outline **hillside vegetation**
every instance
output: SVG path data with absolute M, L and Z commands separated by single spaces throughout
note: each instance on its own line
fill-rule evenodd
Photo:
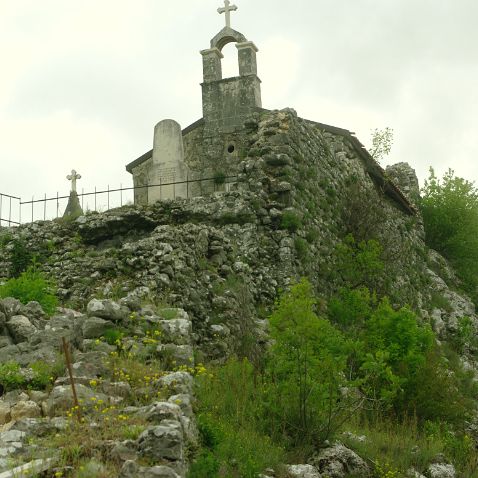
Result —
M 237 190 L 206 196 L 157 202 L 147 206 L 127 206 L 102 213 L 88 213 L 74 220 L 43 221 L 0 230 L 0 428 L 0 466 L 0 471 L 42 453 L 57 453 L 61 461 L 47 474 L 76 478 L 186 478 L 478 478 L 477 386 L 478 320 L 471 297 L 477 302 L 477 192 L 472 184 L 449 173 L 440 180 L 432 173 L 419 198 L 418 180 L 410 166 L 401 162 L 382 171 L 347 134 L 301 119 L 292 109 L 259 113 L 248 121 L 235 168 L 238 172 Z M 59 346 L 65 334 L 71 343 L 74 373 L 85 402 L 90 403 L 78 420 Z M 21 451 L 2 443 L 17 438 Z

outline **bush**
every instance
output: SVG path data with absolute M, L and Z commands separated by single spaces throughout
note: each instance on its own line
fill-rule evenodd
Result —
M 0 365 L 0 384 L 2 388 L 5 392 L 24 387 L 26 384 L 26 380 L 25 376 L 21 372 L 21 368 L 19 364 L 15 362 L 11 361 Z
M 57 378 L 63 374 L 65 367 L 63 362 L 60 356 L 55 364 L 51 364 L 41 361 L 37 361 L 33 363 L 29 366 L 32 372 L 32 376 L 29 380 L 28 387 L 37 390 L 41 390 L 45 389 L 53 383 Z
M 215 174 L 214 172 L 214 177 L 213 177 L 215 185 L 221 185 L 225 184 L 226 180 L 226 174 L 223 172 L 216 172 Z
M 281 229 L 287 230 L 290 232 L 295 232 L 302 227 L 302 222 L 299 216 L 295 213 L 291 211 L 285 211 L 282 216 L 280 226 Z
M 124 334 L 121 330 L 113 328 L 110 328 L 105 331 L 103 335 L 106 342 L 110 345 L 119 345 L 124 336 Z
M 320 444 L 332 435 L 352 407 L 341 392 L 341 387 L 352 386 L 344 380 L 349 345 L 341 333 L 328 320 L 318 317 L 315 312 L 316 302 L 312 293 L 312 286 L 305 278 L 299 283 L 292 287 L 290 292 L 282 296 L 270 318 L 271 332 L 274 343 L 271 348 L 266 367 L 267 378 L 265 400 L 271 431 L 284 435 L 295 445 L 315 443 Z
M 294 246 L 299 260 L 304 261 L 306 258 L 308 254 L 308 242 L 305 240 L 299 237 L 297 237 L 294 242 Z
M 446 173 L 441 180 L 436 177 L 434 170 L 430 168 L 430 175 L 422 191 L 422 199 L 420 205 L 423 216 L 427 245 L 436 250 L 449 260 L 463 283 L 465 290 L 472 295 L 474 300 L 478 302 L 478 191 L 472 183 L 462 178 L 456 177 L 451 169 Z
M 52 285 L 41 273 L 37 272 L 31 268 L 24 272 L 17 278 L 10 279 L 2 286 L 0 286 L 0 298 L 12 297 L 17 299 L 24 304 L 33 301 L 37 301 L 42 307 L 45 312 L 50 315 L 54 313 L 59 301 L 54 294 L 54 289 Z
M 337 246 L 336 251 L 336 264 L 334 264 L 334 272 L 347 288 L 352 289 L 366 287 L 372 290 L 379 290 L 384 268 L 384 263 L 382 257 L 383 249 L 379 242 L 375 240 L 362 241 L 357 242 L 353 236 L 349 233 L 342 243 Z
M 12 247 L 11 252 L 11 266 L 10 273 L 11 277 L 17 278 L 29 267 L 33 260 L 33 256 L 29 250 L 25 240 L 21 239 L 14 239 L 11 243 Z

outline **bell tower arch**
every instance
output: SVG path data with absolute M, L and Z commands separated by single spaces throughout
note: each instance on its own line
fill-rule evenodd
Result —
M 257 56 L 258 48 L 241 33 L 231 28 L 230 23 L 230 13 L 237 10 L 236 5 L 230 5 L 229 0 L 225 0 L 225 7 L 218 9 L 218 13 L 226 13 L 226 26 L 210 41 L 210 48 L 200 51 L 203 58 L 203 75 L 202 92 L 203 114 L 206 130 L 213 130 L 217 132 L 231 133 L 241 129 L 246 118 L 258 108 L 262 108 L 261 91 L 261 81 L 257 75 Z M 223 48 L 230 43 L 235 43 L 238 51 L 239 76 L 228 78 L 223 78 L 222 70 Z

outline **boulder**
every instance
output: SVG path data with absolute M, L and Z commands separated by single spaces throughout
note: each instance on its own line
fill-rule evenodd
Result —
M 358 477 L 363 476 L 368 476 L 370 471 L 365 461 L 354 452 L 338 442 L 332 446 L 323 450 L 311 460 L 311 463 L 318 469 L 319 473 L 330 478 L 343 478 L 350 474 Z
M 138 446 L 139 452 L 142 457 L 158 460 L 182 461 L 184 458 L 184 442 L 181 423 L 175 420 L 164 420 L 161 425 L 149 428 L 142 433 L 138 440 Z
M 45 411 L 48 416 L 54 416 L 57 414 L 61 414 L 74 406 L 73 401 L 72 390 L 70 386 L 64 385 L 59 386 L 55 386 L 45 404 Z M 78 400 L 86 406 L 96 403 L 99 399 L 108 404 L 108 397 L 105 395 L 97 392 L 81 384 L 77 384 L 76 389 Z
M 89 317 L 83 322 L 82 329 L 82 334 L 85 339 L 94 339 L 103 336 L 106 331 L 112 327 L 111 322 L 101 318 L 97 317 Z
M 119 462 L 125 462 L 131 460 L 137 460 L 137 445 L 135 441 L 131 440 L 127 440 L 120 443 L 116 443 L 116 444 L 112 449 L 110 454 L 113 459 Z
M 129 315 L 129 311 L 126 307 L 122 306 L 111 300 L 107 299 L 100 300 L 94 299 L 88 303 L 87 308 L 87 313 L 89 317 L 97 317 L 115 322 L 119 322 L 126 319 Z
M 27 317 L 20 315 L 15 315 L 10 318 L 6 324 L 10 334 L 16 343 L 26 342 L 37 330 Z
M 41 416 L 41 410 L 37 403 L 33 401 L 29 400 L 30 401 L 20 401 L 14 405 L 11 409 L 11 417 L 13 421 L 17 421 L 26 418 L 36 418 Z
M 184 394 L 192 394 L 193 384 L 193 378 L 189 373 L 185 372 L 174 372 L 160 378 L 159 383 L 160 386 L 169 390 L 173 395 Z
M 165 343 L 172 343 L 178 345 L 187 345 L 191 343 L 192 325 L 185 312 L 187 318 L 177 318 L 169 320 L 160 320 L 159 325 L 163 334 L 162 341 Z
M 6 298 L 2 300 L 0 300 L 0 311 L 2 311 L 5 315 L 8 318 L 13 316 L 19 314 L 20 311 L 22 307 L 22 305 L 20 301 L 16 299 L 12 298 Z
M 435 463 L 430 465 L 428 469 L 428 474 L 430 478 L 455 478 L 456 472 L 454 466 L 450 464 L 441 464 Z
M 150 406 L 145 415 L 146 420 L 153 423 L 161 424 L 163 420 L 170 420 L 179 421 L 181 414 L 181 409 L 178 405 L 174 403 L 164 402 L 157 402 Z

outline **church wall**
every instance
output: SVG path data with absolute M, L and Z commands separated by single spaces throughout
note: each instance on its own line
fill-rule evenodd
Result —
M 415 291 L 423 287 L 425 246 L 423 228 L 420 217 L 406 212 L 397 202 L 385 194 L 369 174 L 367 165 L 348 137 L 339 134 L 335 134 L 297 116 L 293 110 L 282 110 L 263 114 L 257 123 L 247 158 L 243 162 L 241 180 L 246 181 L 248 189 L 267 198 L 264 214 L 271 227 L 281 227 L 281 221 L 285 213 L 297 219 L 299 226 L 294 238 L 288 246 L 301 248 L 301 273 L 311 277 L 321 290 L 326 290 L 335 281 L 331 279 L 331 261 L 335 248 L 347 234 L 352 234 L 359 241 L 373 238 L 379 241 L 387 252 L 386 262 L 387 269 L 382 286 L 384 290 L 391 291 L 392 299 L 402 304 L 415 301 L 413 305 L 420 306 L 420 298 Z

